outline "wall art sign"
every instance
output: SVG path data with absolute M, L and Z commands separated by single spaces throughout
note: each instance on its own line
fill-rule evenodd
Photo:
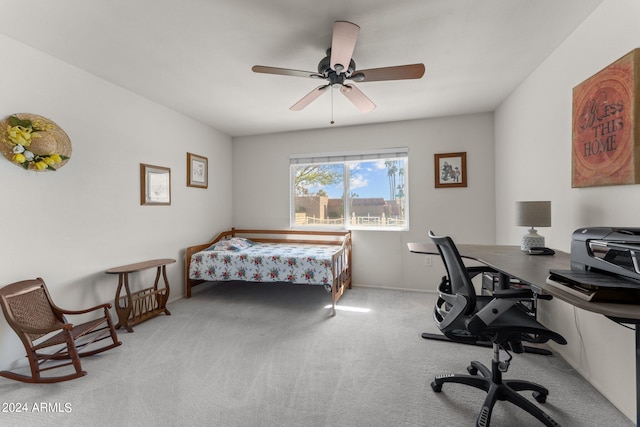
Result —
M 435 183 L 435 188 L 463 187 L 467 187 L 466 156 L 466 152 L 457 152 L 455 153 L 443 153 L 434 155 Z
M 640 49 L 635 49 L 577 86 L 573 90 L 572 151 L 572 187 L 584 187 L 640 183 L 640 134 L 634 118 L 639 112 L 638 97 L 640 81 Z

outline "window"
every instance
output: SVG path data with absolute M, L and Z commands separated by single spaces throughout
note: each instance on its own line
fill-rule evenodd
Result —
M 408 230 L 408 148 L 396 148 L 366 152 L 295 155 L 290 157 L 291 195 L 291 227 L 317 227 L 357 229 L 381 229 Z

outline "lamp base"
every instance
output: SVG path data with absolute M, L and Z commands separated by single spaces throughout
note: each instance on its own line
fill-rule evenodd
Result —
M 522 236 L 521 243 L 521 251 L 527 251 L 533 247 L 545 247 L 545 238 L 537 233 L 537 231 L 535 228 L 531 227 L 526 234 Z

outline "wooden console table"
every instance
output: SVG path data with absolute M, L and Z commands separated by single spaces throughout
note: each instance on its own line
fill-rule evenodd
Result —
M 119 274 L 119 279 L 115 297 L 115 306 L 118 317 L 118 322 L 115 329 L 123 327 L 129 332 L 133 332 L 132 326 L 156 316 L 164 312 L 167 316 L 171 314 L 166 307 L 170 292 L 169 283 L 166 274 L 166 265 L 177 262 L 175 259 L 156 259 L 112 268 L 106 271 L 107 274 Z M 152 268 L 157 268 L 157 272 L 154 285 L 139 291 L 131 293 L 128 280 L 129 273 L 133 273 Z M 161 274 L 163 278 L 165 287 L 161 289 L 157 288 Z M 125 294 L 121 295 L 123 285 L 125 290 Z

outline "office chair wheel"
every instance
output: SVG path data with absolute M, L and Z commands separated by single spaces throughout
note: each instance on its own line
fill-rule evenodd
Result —
M 434 392 L 441 392 L 442 390 L 442 386 L 441 384 L 437 384 L 434 380 L 431 384 L 431 388 L 432 388 Z
M 533 391 L 532 395 L 537 402 L 543 404 L 546 402 L 547 394 L 544 394 L 537 391 Z
M 470 365 L 470 366 L 467 367 L 467 370 L 469 374 L 474 376 L 478 374 L 478 369 L 475 367 Z

